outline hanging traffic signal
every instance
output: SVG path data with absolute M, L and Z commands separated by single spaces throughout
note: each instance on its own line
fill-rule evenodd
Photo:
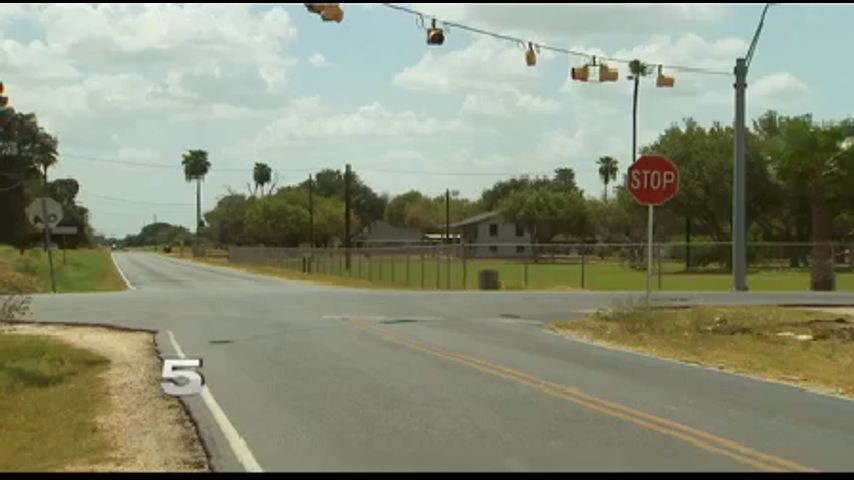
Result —
M 309 12 L 316 14 L 321 14 L 323 10 L 323 9 L 326 4 L 314 3 L 306 3 L 304 4 Z
M 571 67 L 571 76 L 572 80 L 587 82 L 589 77 L 589 67 L 586 63 L 583 67 Z
M 338 3 L 306 3 L 304 4 L 308 11 L 315 14 L 319 14 L 322 20 L 328 22 L 330 21 L 341 22 L 343 18 L 343 12 Z
M 444 41 L 444 33 L 443 29 L 436 26 L 436 20 L 435 17 L 432 21 L 431 28 L 428 29 L 427 34 L 427 45 L 442 45 Z
M 340 23 L 343 18 L 343 11 L 337 3 L 330 4 L 326 4 L 326 7 L 322 10 L 321 15 L 322 20 L 327 22 L 334 21 Z
M 2 81 L 1 83 L 0 81 L 0 107 L 4 108 L 7 107 L 7 106 L 9 102 L 9 98 L 6 96 L 4 96 L 5 90 L 5 86 Z
M 675 83 L 675 79 L 673 77 L 667 76 L 662 73 L 662 68 L 660 65 L 658 68 L 658 75 L 656 81 L 656 86 L 661 88 L 664 87 L 664 88 L 673 87 Z
M 532 43 L 530 41 L 528 44 L 528 49 L 526 53 L 526 64 L 531 67 L 536 65 L 537 57 Z
M 618 70 L 615 68 L 610 68 L 606 65 L 603 64 L 599 66 L 599 82 L 612 82 L 617 81 L 618 77 Z

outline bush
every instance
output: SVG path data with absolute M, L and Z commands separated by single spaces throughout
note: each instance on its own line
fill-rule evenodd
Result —
M 0 300 L 0 322 L 8 322 L 20 320 L 29 315 L 31 298 L 27 293 L 38 291 L 38 287 L 32 278 L 13 271 L 4 265 L 0 265 Z

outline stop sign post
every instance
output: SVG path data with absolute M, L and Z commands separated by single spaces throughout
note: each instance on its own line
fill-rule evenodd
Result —
M 670 199 L 678 192 L 679 180 L 678 168 L 666 157 L 658 155 L 646 155 L 639 158 L 628 168 L 627 183 L 627 189 L 638 202 L 648 206 L 648 259 L 646 299 L 648 303 L 650 298 L 653 258 L 652 248 L 653 240 L 653 232 L 654 206 L 663 204 Z

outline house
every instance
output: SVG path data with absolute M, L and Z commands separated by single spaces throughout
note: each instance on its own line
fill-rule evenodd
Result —
M 381 220 L 377 220 L 363 229 L 359 234 L 353 237 L 352 244 L 358 247 L 382 247 L 412 245 L 422 244 L 422 234 L 418 231 L 403 227 L 398 227 L 391 225 L 386 222 Z
M 449 225 L 451 228 L 459 231 L 465 250 L 466 257 L 491 257 L 496 258 L 523 257 L 531 255 L 531 236 L 524 226 L 502 220 L 497 212 L 485 212 Z

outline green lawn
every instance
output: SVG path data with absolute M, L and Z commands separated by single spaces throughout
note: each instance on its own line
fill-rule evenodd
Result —
M 79 249 L 53 252 L 57 292 L 76 292 L 125 290 L 126 286 L 114 266 L 108 250 Z M 37 291 L 46 292 L 50 291 L 50 280 L 47 253 L 40 249 L 27 249 L 22 257 L 17 250 L 7 246 L 0 246 L 0 270 L 13 271 L 32 278 L 35 282 Z
M 0 430 L 2 437 L 0 444 L 0 471 L 53 471 L 71 464 L 78 466 L 99 462 L 108 451 L 110 445 L 95 423 L 96 416 L 108 406 L 107 388 L 100 374 L 108 368 L 109 360 L 93 353 L 79 349 L 50 338 L 27 335 L 0 333 Z
M 403 256 L 399 255 L 352 255 L 350 273 L 345 270 L 343 257 L 318 255 L 314 267 L 316 273 L 371 281 L 375 284 L 400 287 L 434 289 L 476 289 L 478 270 L 497 269 L 503 289 L 576 289 L 597 290 L 644 290 L 646 285 L 646 270 L 635 270 L 617 261 L 586 261 L 583 267 L 580 262 L 568 263 L 527 263 L 505 260 L 472 259 L 464 263 L 457 259 L 452 260 L 420 255 Z M 660 281 L 657 271 L 653 277 L 653 289 L 680 291 L 702 290 L 711 291 L 726 291 L 731 289 L 731 274 L 724 272 L 683 272 L 683 264 L 676 262 L 662 262 Z M 766 269 L 749 272 L 748 285 L 753 291 L 809 291 L 810 272 L 806 269 Z M 841 267 L 837 273 L 837 291 L 854 291 L 854 274 Z M 283 262 L 284 267 L 298 270 L 302 268 L 301 259 Z

